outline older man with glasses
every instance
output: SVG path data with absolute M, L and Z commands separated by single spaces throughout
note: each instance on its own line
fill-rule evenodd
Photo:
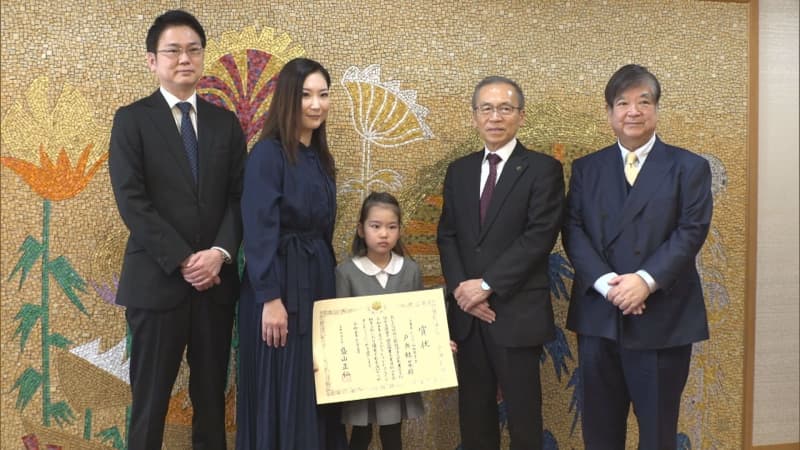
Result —
M 499 450 L 500 440 L 496 397 L 498 384 L 504 394 L 512 449 L 541 449 L 543 434 L 539 361 L 544 343 L 554 338 L 555 332 L 548 277 L 548 260 L 561 226 L 564 206 L 564 185 L 562 165 L 552 157 L 526 149 L 515 137 L 525 118 L 524 96 L 519 86 L 508 78 L 493 76 L 480 81 L 475 88 L 472 99 L 472 122 L 484 143 L 484 148 L 454 161 L 448 168 L 444 184 L 444 199 L 437 240 L 448 293 L 448 314 L 451 336 L 458 344 L 459 414 L 463 450 Z

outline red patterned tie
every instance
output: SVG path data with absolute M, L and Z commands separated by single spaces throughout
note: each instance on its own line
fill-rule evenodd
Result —
M 497 173 L 497 164 L 503 159 L 494 153 L 490 153 L 486 157 L 489 163 L 489 174 L 484 187 L 480 200 L 480 217 L 481 223 L 482 225 L 491 200 L 496 183 Z

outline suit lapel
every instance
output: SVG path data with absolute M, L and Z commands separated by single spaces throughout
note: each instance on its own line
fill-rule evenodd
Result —
M 480 188 L 481 166 L 483 160 L 484 150 L 473 153 L 465 163 L 465 173 L 461 174 L 461 178 L 458 184 L 460 191 L 464 193 L 468 206 L 463 210 L 471 212 L 472 217 L 467 218 L 473 232 L 473 236 L 477 237 L 480 233 L 480 210 L 479 206 L 480 200 Z
M 624 169 L 619 146 L 615 144 L 606 149 L 600 162 L 602 166 L 600 179 L 603 180 L 603 186 L 607 185 L 608 189 L 603 197 L 597 199 L 596 204 L 600 209 L 599 213 L 603 221 L 603 227 L 609 226 L 610 230 L 602 234 L 605 238 L 603 244 L 606 245 L 619 234 L 620 226 L 620 221 L 624 204 L 628 195 L 624 173 Z
M 197 100 L 197 114 L 199 165 L 198 197 L 202 198 L 203 192 L 203 188 L 213 175 L 213 163 L 212 159 L 213 137 L 214 133 L 212 128 L 216 125 L 211 118 L 211 106 L 203 100 L 198 95 Z
M 496 185 L 482 226 L 480 226 L 480 233 L 477 242 L 481 242 L 492 225 L 498 214 L 506 198 L 512 190 L 518 179 L 528 169 L 528 161 L 526 155 L 527 150 L 518 142 L 514 150 L 505 164 Z
M 171 156 L 178 167 L 180 173 L 187 183 L 194 185 L 194 181 L 181 137 L 174 118 L 168 104 L 161 93 L 158 90 L 149 97 L 149 106 L 153 109 L 148 116 L 153 126 L 163 137 L 164 147 Z
M 636 216 L 647 204 L 655 192 L 662 184 L 666 175 L 671 169 L 674 163 L 664 144 L 657 138 L 653 147 L 640 171 L 623 204 L 620 219 L 609 237 L 609 244 L 619 236 L 624 226 L 632 221 Z M 621 159 L 618 165 L 621 179 L 624 179 Z

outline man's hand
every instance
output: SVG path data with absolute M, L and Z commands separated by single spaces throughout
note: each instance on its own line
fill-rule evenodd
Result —
M 645 301 L 650 294 L 649 287 L 642 277 L 634 273 L 629 273 L 614 277 L 608 282 L 612 287 L 608 294 L 607 299 L 624 312 L 623 315 L 633 314 L 638 315 L 643 314 L 645 307 Z
M 276 298 L 264 303 L 262 307 L 262 318 L 261 323 L 262 339 L 268 346 L 275 347 L 285 347 L 288 335 L 288 314 L 280 298 Z
M 200 251 L 189 256 L 181 265 L 181 272 L 185 280 L 199 291 L 203 291 L 221 283 L 219 275 L 221 266 L 224 261 L 224 257 L 221 252 L 215 249 L 209 249 Z
M 454 295 L 460 308 L 465 311 L 468 311 L 478 304 L 486 301 L 492 291 L 486 291 L 481 288 L 482 279 L 470 279 L 461 282 L 454 292 Z
M 469 310 L 464 311 L 479 319 L 484 321 L 488 323 L 493 323 L 496 319 L 496 313 L 492 310 L 487 301 L 485 301 L 476 305 Z
M 496 318 L 496 314 L 490 307 L 488 303 L 488 298 L 492 291 L 486 291 L 481 288 L 482 279 L 470 279 L 460 283 L 453 293 L 459 307 L 464 311 L 488 323 L 493 323 Z

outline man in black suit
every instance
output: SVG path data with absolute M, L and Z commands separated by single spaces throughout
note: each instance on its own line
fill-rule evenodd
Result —
M 194 410 L 192 433 L 193 449 L 225 449 L 225 389 L 235 303 L 240 287 L 235 262 L 241 238 L 240 200 L 246 144 L 237 116 L 200 99 L 195 90 L 202 73 L 206 36 L 197 18 L 182 10 L 172 10 L 156 18 L 146 37 L 147 65 L 160 81 L 160 88 L 151 95 L 119 109 L 115 115 L 110 144 L 109 173 L 119 212 L 130 232 L 117 293 L 117 303 L 126 306 L 126 318 L 132 337 L 130 376 L 133 397 L 128 440 L 128 450 L 160 450 L 170 395 L 185 349 L 190 370 L 189 392 Z
M 500 441 L 496 398 L 498 383 L 504 394 L 512 449 L 541 449 L 543 432 L 539 367 L 543 344 L 555 337 L 548 276 L 548 260 L 561 226 L 564 203 L 564 183 L 561 163 L 549 156 L 528 150 L 516 140 L 516 134 L 524 119 L 524 96 L 519 86 L 510 79 L 493 76 L 480 81 L 475 88 L 472 99 L 472 122 L 485 144 L 485 148 L 454 161 L 448 168 L 444 184 L 444 201 L 437 237 L 442 269 L 448 289 L 450 333 L 458 345 L 459 411 L 463 450 L 498 450 Z
M 692 343 L 709 338 L 701 281 L 694 261 L 708 234 L 712 213 L 711 175 L 708 161 L 692 152 L 663 143 L 655 133 L 661 89 L 657 78 L 642 66 L 630 64 L 619 69 L 608 82 L 605 91 L 608 120 L 619 141 L 573 162 L 563 240 L 575 273 L 566 327 L 578 334 L 580 372 L 583 385 L 582 429 L 586 449 L 609 450 L 624 449 L 630 404 L 633 403 L 639 426 L 639 449 L 675 450 L 681 395 L 689 373 Z

